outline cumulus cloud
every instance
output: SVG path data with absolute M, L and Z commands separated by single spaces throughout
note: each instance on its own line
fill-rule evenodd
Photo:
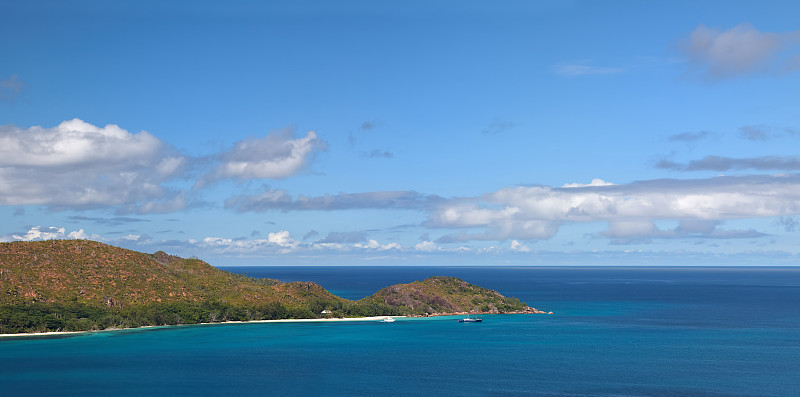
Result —
M 178 177 L 186 160 L 157 138 L 144 131 L 133 134 L 113 124 L 99 127 L 74 118 L 51 128 L 36 127 L 22 128 L 11 125 L 0 126 L 0 205 L 48 205 L 55 209 L 118 206 L 121 212 L 160 212 L 184 208 L 185 201 L 179 199 L 180 193 L 165 187 L 164 182 Z
M 543 186 L 506 188 L 474 199 L 460 199 L 442 203 L 432 209 L 425 224 L 429 227 L 440 228 L 483 229 L 478 232 L 465 232 L 448 236 L 448 242 L 475 240 L 521 240 L 546 239 L 555 235 L 561 225 L 568 222 L 612 222 L 606 236 L 610 237 L 631 236 L 661 237 L 651 223 L 655 220 L 680 220 L 683 228 L 673 232 L 713 238 L 756 237 L 762 235 L 751 231 L 721 231 L 714 229 L 698 232 L 699 223 L 690 222 L 786 216 L 800 213 L 800 175 L 778 176 L 748 176 L 685 180 L 664 179 L 627 184 L 558 188 Z M 687 229 L 690 224 L 695 227 Z
M 315 152 L 326 148 L 326 142 L 318 138 L 314 131 L 308 131 L 305 137 L 296 139 L 293 130 L 288 130 L 274 131 L 263 138 L 251 138 L 235 143 L 233 148 L 221 155 L 221 161 L 214 171 L 199 182 L 200 186 L 210 182 L 222 179 L 248 180 L 253 179 L 283 179 L 295 174 L 304 169 L 312 156 Z
M 742 23 L 728 30 L 723 31 L 700 24 L 681 45 L 681 49 L 690 61 L 692 72 L 708 78 L 717 79 L 725 79 L 747 74 L 764 73 L 778 74 L 791 72 L 800 69 L 800 31 L 784 33 L 768 32 L 761 32 L 749 23 Z
M 77 119 L 62 122 L 55 128 L 32 127 L 24 129 L 9 125 L 0 127 L 0 166 L 57 167 L 77 166 L 87 168 L 105 164 L 109 159 L 141 165 L 152 160 L 152 153 L 161 151 L 164 145 L 160 140 L 144 131 L 137 134 L 132 134 L 116 125 L 110 124 L 101 128 Z
M 61 227 L 51 227 L 43 228 L 40 226 L 36 226 L 28 230 L 26 234 L 22 236 L 18 235 L 13 235 L 14 239 L 22 241 L 45 240 L 62 238 L 65 234 L 65 228 Z
M 83 229 L 81 229 L 77 231 L 73 231 L 68 234 L 67 237 L 74 239 L 86 239 L 90 236 L 86 234 Z
M 382 244 L 375 240 L 371 239 L 365 244 L 358 243 L 354 245 L 356 248 L 360 248 L 370 250 L 377 250 L 381 251 L 394 250 L 401 250 L 404 248 L 400 244 L 396 243 Z
M 235 239 L 215 237 L 207 237 L 200 241 L 189 240 L 190 242 L 202 248 L 210 249 L 217 253 L 252 253 L 261 251 L 265 251 L 281 253 L 288 253 L 292 252 L 299 246 L 299 242 L 293 239 L 288 231 L 281 231 L 274 233 L 269 233 L 266 239 L 256 239 L 252 240 L 242 239 Z
M 319 210 L 323 211 L 357 209 L 423 209 L 433 203 L 442 200 L 437 196 L 425 195 L 412 191 L 384 191 L 348 194 L 342 193 L 335 195 L 327 195 L 316 197 L 309 197 L 301 195 L 294 199 L 285 190 L 267 190 L 261 194 L 237 196 L 228 199 L 225 203 L 226 208 L 234 209 L 238 212 L 261 212 L 274 210 L 287 211 Z
M 594 178 L 589 184 L 573 183 L 565 184 L 561 187 L 568 188 L 580 187 L 595 186 L 609 186 L 614 184 L 603 180 L 598 178 Z
M 415 245 L 415 250 L 425 252 L 433 252 L 439 250 L 439 246 L 438 248 L 435 243 L 430 241 L 424 241 L 419 243 Z
M 512 240 L 510 248 L 513 251 L 520 252 L 524 252 L 526 253 L 531 251 L 530 248 L 516 240 Z
M 800 158 L 793 156 L 768 156 L 749 158 L 734 158 L 719 156 L 707 156 L 698 160 L 693 160 L 686 164 L 683 164 L 668 160 L 662 160 L 655 164 L 656 168 L 676 170 L 677 171 L 716 171 L 721 172 L 735 170 L 745 170 L 749 169 L 766 171 L 767 170 L 773 170 L 796 171 L 800 170 Z
M 278 245 L 282 247 L 292 247 L 297 245 L 297 241 L 291 238 L 289 231 L 281 231 L 276 233 L 269 233 L 268 236 L 267 241 L 273 244 Z
M 15 234 L 11 236 L 7 236 L 1 239 L 0 241 L 34 241 L 58 239 L 63 239 L 67 238 L 74 239 L 86 239 L 90 237 L 83 229 L 66 233 L 66 229 L 63 227 L 49 227 L 33 226 L 25 234 L 19 235 Z M 100 236 L 92 235 L 93 238 L 97 238 Z

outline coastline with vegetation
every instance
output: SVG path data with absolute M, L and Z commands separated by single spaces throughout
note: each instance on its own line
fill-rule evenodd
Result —
M 139 327 L 117 328 L 111 328 L 95 330 L 73 331 L 54 331 L 19 333 L 6 333 L 0 334 L 0 338 L 13 338 L 18 337 L 22 338 L 33 337 L 52 337 L 75 335 L 100 332 L 109 332 L 131 330 L 142 330 L 186 326 L 200 326 L 217 325 L 240 324 L 277 323 L 297 323 L 320 322 L 346 322 L 369 321 L 381 321 L 389 317 L 394 318 L 404 318 L 410 316 L 372 316 L 370 317 L 330 318 L 285 319 L 265 320 L 240 321 L 208 322 L 192 324 L 158 325 L 148 325 Z
M 36 335 L 57 332 L 83 332 L 156 326 L 278 321 L 366 321 L 385 317 L 504 313 L 543 313 L 514 298 L 507 298 L 495 291 L 474 285 L 453 277 L 433 277 L 411 283 L 389 286 L 364 299 L 353 301 L 338 297 L 313 282 L 282 282 L 277 280 L 252 278 L 220 270 L 198 259 L 186 259 L 160 252 L 149 254 L 124 249 L 88 240 L 51 240 L 47 241 L 0 243 L 0 334 Z

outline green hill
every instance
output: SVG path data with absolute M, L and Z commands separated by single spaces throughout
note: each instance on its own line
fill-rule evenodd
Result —
M 406 284 L 398 284 L 382 289 L 372 296 L 364 299 L 365 302 L 374 302 L 402 308 L 409 314 L 428 314 L 473 312 L 490 313 L 523 312 L 539 312 L 514 298 L 507 298 L 497 292 L 471 284 L 454 277 L 431 277 L 424 280 Z
M 475 311 L 492 312 L 531 311 L 525 304 L 455 278 L 436 277 L 418 282 L 388 287 L 365 299 L 352 301 L 337 297 L 313 282 L 284 283 L 276 280 L 251 278 L 218 269 L 198 259 L 184 259 L 161 252 L 147 254 L 85 240 L 50 240 L 46 241 L 0 243 L 0 333 L 34 332 L 64 330 L 85 330 L 171 324 L 292 318 L 313 318 L 323 316 L 322 310 L 332 311 L 331 316 L 417 315 Z
M 32 242 L 0 243 L 0 304 L 31 302 L 75 302 L 121 308 L 156 302 L 199 302 L 213 300 L 237 305 L 279 301 L 285 304 L 300 304 L 311 298 L 339 299 L 314 283 L 283 283 L 276 280 L 250 278 L 220 270 L 200 260 L 184 259 L 161 252 L 147 254 L 85 240 L 51 240 Z

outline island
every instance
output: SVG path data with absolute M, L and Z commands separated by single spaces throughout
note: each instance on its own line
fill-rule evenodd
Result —
M 0 243 L 0 334 L 90 331 L 151 326 L 291 319 L 358 318 L 381 316 L 429 316 L 451 314 L 520 313 L 543 313 L 514 298 L 506 297 L 495 291 L 474 285 L 454 277 L 433 277 L 411 283 L 389 286 L 364 299 L 353 301 L 336 296 L 314 282 L 283 282 L 271 279 L 253 278 L 221 270 L 199 259 L 174 256 L 161 251 L 149 254 L 112 246 L 91 240 L 49 240 L 45 241 Z

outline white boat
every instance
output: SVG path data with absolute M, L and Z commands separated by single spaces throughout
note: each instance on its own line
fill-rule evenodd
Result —
M 394 322 L 397 321 L 393 318 L 391 317 L 387 317 L 382 320 L 384 322 Z

